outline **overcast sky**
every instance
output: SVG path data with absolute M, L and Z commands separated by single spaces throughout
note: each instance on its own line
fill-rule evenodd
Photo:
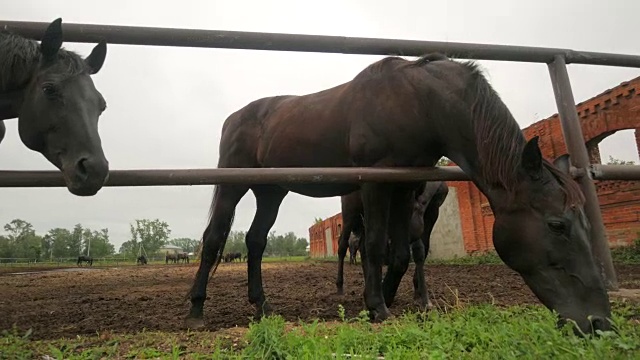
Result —
M 592 51 L 640 54 L 640 45 L 635 39 L 640 2 L 627 0 L 595 1 L 542 0 L 532 1 L 495 0 L 441 1 L 397 0 L 392 1 L 356 0 L 292 1 L 193 1 L 125 0 L 93 1 L 62 0 L 52 1 L 19 0 L 4 3 L 0 17 L 5 20 L 49 22 L 60 16 L 63 22 L 353 36 L 558 47 Z M 108 102 L 108 108 L 99 121 L 104 150 L 113 169 L 200 168 L 216 166 L 221 127 L 226 117 L 252 100 L 266 96 L 315 92 L 348 81 L 367 65 L 381 58 L 377 56 L 237 50 L 128 46 L 109 44 L 105 65 L 93 80 Z M 134 219 L 157 218 L 169 222 L 174 237 L 200 238 L 205 224 L 212 193 L 211 186 L 174 187 L 103 188 L 96 196 L 85 198 L 73 196 L 65 188 L 43 189 L 0 189 L 0 225 L 18 217 L 31 222 L 40 234 L 54 227 L 73 227 L 77 222 L 94 229 L 107 227 L 117 248 L 130 237 L 129 225 Z M 546 65 L 482 61 L 488 77 L 523 128 L 557 112 Z M 328 217 L 340 211 L 339 198 L 315 199 L 290 193 L 283 203 L 273 230 L 279 233 L 293 231 L 299 236 L 308 237 L 308 229 L 315 217 Z M 620 83 L 640 75 L 640 70 L 571 64 L 569 70 L 576 100 L 580 102 Z M 20 141 L 15 119 L 7 122 L 7 135 L 0 147 L 0 170 L 55 170 L 40 154 L 28 150 Z M 602 158 L 614 157 L 638 161 L 633 132 L 629 130 L 613 135 L 600 144 Z M 254 216 L 255 198 L 248 192 L 237 208 L 234 230 L 247 230 Z M 64 43 L 66 47 L 87 56 L 95 44 Z

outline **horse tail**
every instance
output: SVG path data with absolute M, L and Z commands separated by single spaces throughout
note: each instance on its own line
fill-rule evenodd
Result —
M 209 276 L 209 282 L 217 270 L 219 265 L 222 260 L 224 249 L 232 226 L 234 222 L 235 216 L 235 208 L 231 215 L 231 220 L 227 228 L 226 228 L 222 237 L 222 242 L 220 246 L 216 255 L 216 259 L 212 270 Z M 213 199 L 212 200 L 209 211 L 209 224 L 211 224 L 213 219 L 214 211 L 214 207 L 218 199 L 219 193 L 219 187 L 220 186 L 216 185 L 214 191 Z M 203 240 L 204 243 L 204 237 Z
M 213 265 L 213 269 L 210 271 L 209 276 L 207 282 L 210 282 L 218 267 L 222 260 L 223 256 L 223 252 L 232 226 L 235 218 L 235 208 L 231 215 L 231 220 L 228 226 L 225 230 L 222 237 L 222 242 L 219 248 Z M 208 224 L 207 228 L 203 234 L 201 241 L 200 262 L 204 254 L 204 241 L 208 234 L 211 230 L 211 226 L 213 221 L 214 211 L 215 205 L 218 200 L 219 196 L 219 185 L 214 185 L 214 192 L 210 206 L 208 214 Z M 196 283 L 194 282 L 193 286 L 186 295 L 185 298 L 188 299 L 192 293 L 194 287 Z

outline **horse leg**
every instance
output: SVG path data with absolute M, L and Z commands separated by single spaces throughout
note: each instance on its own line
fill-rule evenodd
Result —
M 388 252 L 389 260 L 386 274 L 382 286 L 383 294 L 387 308 L 391 306 L 402 278 L 408 269 L 410 258 L 410 235 L 409 230 L 412 212 L 413 212 L 413 189 L 404 185 L 395 187 L 390 203 L 389 226 L 390 243 Z
M 249 302 L 255 306 L 256 310 L 256 318 L 260 318 L 264 315 L 269 315 L 272 311 L 264 293 L 261 270 L 262 257 L 266 246 L 268 233 L 274 224 L 276 220 L 280 206 L 288 191 L 276 186 L 261 186 L 252 188 L 256 199 L 256 212 L 252 223 L 246 235 L 245 240 L 248 252 L 248 261 L 247 265 L 248 273 L 248 294 Z
M 382 265 L 384 254 L 389 214 L 389 206 L 393 189 L 388 184 L 372 183 L 366 183 L 361 186 L 364 212 L 364 232 L 365 236 L 361 252 L 365 281 L 364 298 L 365 304 L 370 313 L 370 317 L 373 322 L 380 322 L 392 316 L 385 303 L 382 288 Z
M 340 234 L 338 253 L 338 271 L 336 283 L 337 289 L 337 295 L 344 295 L 343 287 L 344 277 L 344 259 L 346 255 L 346 252 L 349 246 L 349 239 L 351 232 L 351 225 L 349 220 L 343 222 L 343 227 L 341 235 Z
M 206 292 L 208 277 L 213 265 L 218 264 L 227 238 L 230 231 L 236 207 L 238 203 L 248 190 L 248 187 L 240 185 L 222 185 L 217 187 L 215 192 L 212 206 L 210 220 L 203 234 L 203 247 L 201 253 L 201 261 L 189 294 L 191 299 L 191 305 L 190 312 L 186 319 L 186 325 L 190 328 L 199 328 L 204 326 L 203 315 L 203 308 L 206 297 Z
M 432 304 L 428 297 L 428 293 L 424 271 L 424 265 L 426 257 L 426 251 L 422 239 L 416 239 L 412 243 L 412 253 L 415 266 L 415 270 L 413 278 L 414 292 L 414 300 L 418 301 L 421 308 L 429 310 L 432 306 Z
M 423 253 L 416 257 L 415 249 L 417 245 L 413 247 L 414 251 L 414 259 L 416 266 L 414 277 L 414 290 L 419 289 L 419 294 L 414 292 L 414 298 L 420 297 L 421 302 L 421 306 L 427 310 L 431 309 L 433 305 L 428 296 L 428 288 L 426 282 L 426 278 L 424 274 L 424 264 L 430 248 L 430 236 L 439 216 L 439 209 L 448 194 L 448 188 L 446 191 L 433 197 L 425 210 L 423 217 L 424 228 L 420 241 L 414 242 L 421 244 L 421 248 Z M 419 271 L 421 279 L 416 280 Z M 419 281 L 417 286 L 415 281 Z M 424 286 L 420 290 L 419 286 Z

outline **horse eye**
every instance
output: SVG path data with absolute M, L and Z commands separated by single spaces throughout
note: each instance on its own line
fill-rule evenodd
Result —
M 55 95 L 56 94 L 56 90 L 54 86 L 51 84 L 45 84 L 42 88 L 42 90 L 45 95 L 50 97 Z
M 565 227 L 564 223 L 559 221 L 550 221 L 548 224 L 549 228 L 554 232 L 559 234 L 564 233 Z

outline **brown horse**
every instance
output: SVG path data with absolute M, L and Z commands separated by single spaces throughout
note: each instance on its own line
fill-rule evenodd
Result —
M 322 167 L 430 167 L 443 155 L 461 167 L 488 200 L 494 215 L 493 243 L 502 260 L 521 275 L 526 283 L 545 306 L 560 313 L 561 321 L 572 318 L 583 332 L 611 329 L 611 310 L 604 283 L 591 253 L 589 224 L 583 210 L 584 196 L 569 174 L 569 160 L 565 155 L 552 163 L 542 158 L 537 136 L 527 141 L 515 119 L 474 62 L 453 61 L 440 54 L 430 54 L 413 61 L 395 57 L 387 57 L 368 66 L 348 82 L 326 90 L 303 96 L 286 95 L 259 99 L 230 115 L 222 127 L 218 168 Z M 238 202 L 251 189 L 256 198 L 256 213 L 246 237 L 248 252 L 248 299 L 257 309 L 257 316 L 271 312 L 262 284 L 261 262 L 268 234 L 276 219 L 281 202 L 289 191 L 312 197 L 343 196 L 360 189 L 364 208 L 366 267 L 364 302 L 373 321 L 386 320 L 391 314 L 389 310 L 410 260 L 409 226 L 413 207 L 413 191 L 422 183 L 378 183 L 247 184 L 224 184 L 215 187 L 208 224 L 203 234 L 201 261 L 190 292 L 191 308 L 186 321 L 188 327 L 204 327 L 203 310 L 210 270 L 219 264 Z M 393 257 L 383 280 L 382 267 L 388 234 Z
M 102 149 L 98 128 L 98 119 L 106 108 L 105 99 L 95 87 L 91 77 L 101 69 L 105 60 L 107 48 L 104 41 L 99 42 L 87 58 L 83 60 L 79 55 L 61 48 L 62 42 L 61 18 L 50 23 L 42 38 L 41 44 L 0 29 L 0 143 L 5 135 L 4 120 L 18 118 L 18 129 L 21 140 L 30 149 L 40 153 L 51 163 L 62 172 L 68 191 L 79 196 L 91 196 L 99 191 L 108 178 L 109 166 Z
M 166 252 L 165 259 L 165 264 L 168 264 L 170 261 L 175 264 L 176 263 L 178 262 L 178 255 L 174 253 L 172 253 Z
M 439 209 L 444 202 L 448 194 L 448 187 L 444 181 L 426 182 L 422 191 L 416 191 L 414 201 L 410 227 L 410 242 L 415 268 L 413 279 L 414 291 L 414 299 L 419 301 L 421 308 L 431 308 L 431 303 L 429 299 L 424 271 L 424 265 L 430 246 L 430 236 L 439 215 Z M 338 273 L 336 282 L 337 294 L 343 295 L 344 271 L 344 259 L 346 255 L 347 245 L 351 246 L 349 236 L 352 232 L 361 244 L 366 243 L 363 224 L 364 210 L 360 191 L 341 197 L 343 228 L 339 241 L 338 258 Z M 390 264 L 393 257 L 389 248 L 385 256 L 386 264 Z M 363 270 L 366 271 L 364 264 L 366 264 L 366 251 L 361 251 Z
M 177 256 L 177 261 L 180 262 L 185 263 L 189 263 L 189 257 L 187 253 L 185 252 L 181 253 L 178 253 Z

